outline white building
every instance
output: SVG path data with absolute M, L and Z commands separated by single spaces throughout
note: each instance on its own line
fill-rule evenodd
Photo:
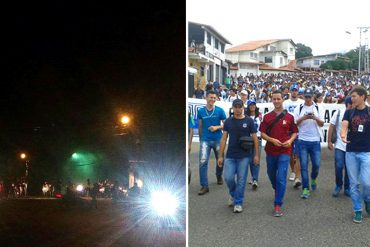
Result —
M 290 39 L 273 39 L 269 40 L 252 41 L 236 46 L 226 49 L 226 59 L 232 63 L 230 73 L 239 75 L 249 73 L 260 74 L 261 70 L 268 68 L 269 71 L 280 72 L 295 72 L 287 69 L 288 64 L 295 60 L 296 44 Z
M 346 57 L 341 56 L 338 54 L 328 54 L 326 55 L 322 55 L 305 57 L 297 59 L 297 67 L 305 69 L 319 69 L 321 65 L 329 61 L 333 61 L 339 59 L 341 59 L 349 61 L 350 59 Z
M 188 22 L 188 66 L 196 70 L 196 73 L 192 73 L 190 77 L 193 81 L 189 80 L 189 94 L 191 94 L 190 89 L 199 84 L 203 88 L 205 87 L 206 83 L 210 81 L 212 82 L 217 81 L 223 84 L 228 72 L 228 63 L 225 62 L 226 55 L 225 54 L 225 48 L 226 44 L 232 44 L 210 25 L 209 25 L 192 22 Z

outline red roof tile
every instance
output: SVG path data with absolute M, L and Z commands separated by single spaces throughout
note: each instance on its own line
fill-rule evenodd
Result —
M 256 49 L 276 42 L 280 40 L 281 39 L 271 39 L 269 40 L 264 40 L 252 41 L 236 46 L 235 46 L 225 50 L 228 52 L 247 51 L 251 51 L 256 50 Z

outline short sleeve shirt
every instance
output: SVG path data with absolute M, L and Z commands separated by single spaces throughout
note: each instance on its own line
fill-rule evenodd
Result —
M 343 120 L 345 120 L 349 122 L 348 130 L 347 135 L 347 140 L 351 142 L 347 143 L 346 150 L 348 152 L 370 152 L 370 116 L 368 112 L 368 107 L 365 107 L 363 110 L 353 109 L 346 110 L 344 114 Z M 354 111 L 352 117 L 352 111 Z
M 295 123 L 293 115 L 287 113 L 287 114 L 278 121 L 273 127 L 269 136 L 273 138 L 277 139 L 282 142 L 288 141 L 291 137 L 291 133 L 298 133 L 298 129 Z M 265 150 L 267 154 L 272 155 L 278 155 L 285 154 L 290 155 L 292 151 L 291 147 L 286 148 L 284 147 L 278 147 L 274 145 L 270 142 L 267 142 L 265 146 Z M 271 125 L 278 116 L 278 115 L 274 110 L 264 115 L 260 128 L 260 132 L 266 133 L 267 128 Z
M 224 110 L 221 107 L 215 106 L 213 110 L 210 111 L 205 107 L 200 108 L 199 107 L 197 117 L 198 115 L 198 119 L 202 121 L 202 137 L 201 141 L 213 141 L 220 142 L 222 136 L 222 132 L 223 131 L 219 130 L 212 132 L 207 129 L 211 126 L 216 126 L 221 125 L 221 121 L 226 119 L 226 115 Z
M 252 155 L 252 152 L 246 151 L 242 149 L 239 145 L 239 138 L 243 136 L 249 136 L 257 131 L 254 122 L 250 117 L 246 116 L 242 119 L 237 119 L 233 117 L 229 117 L 225 122 L 224 127 L 224 131 L 227 131 L 229 136 L 228 149 L 227 148 L 226 158 L 239 159 L 247 157 Z

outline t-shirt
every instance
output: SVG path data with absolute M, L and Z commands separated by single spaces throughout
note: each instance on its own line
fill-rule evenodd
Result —
M 299 140 L 308 141 L 312 142 L 317 141 L 323 140 L 323 135 L 322 128 L 317 124 L 316 120 L 312 119 L 309 119 L 302 121 L 300 125 L 298 127 L 299 131 L 298 138 Z M 303 116 L 307 113 L 312 113 L 316 116 L 318 116 L 323 122 L 324 120 L 324 112 L 321 107 L 318 107 L 319 111 L 315 106 L 315 103 L 310 106 L 303 104 L 303 106 L 300 113 L 300 105 L 295 108 L 294 111 L 294 118 L 296 122 Z
M 370 117 L 366 106 L 363 110 L 353 109 L 346 110 L 344 114 L 343 120 L 345 120 L 349 122 L 348 130 L 347 135 L 347 139 L 351 143 L 347 143 L 346 152 L 370 152 Z M 353 117 L 350 119 L 352 112 L 350 111 L 354 110 Z
M 336 127 L 337 139 L 335 143 L 335 148 L 341 150 L 345 152 L 346 150 L 346 144 L 341 140 L 340 135 L 340 130 L 342 125 L 342 121 L 344 116 L 344 110 L 340 110 L 338 121 L 338 123 L 337 123 L 338 109 L 333 115 L 330 121 L 330 124 L 332 124 Z M 336 126 L 337 124 L 338 126 Z
M 294 101 L 290 99 L 284 101 L 283 104 L 283 108 L 287 110 L 288 112 L 294 116 L 294 109 L 301 104 L 305 103 L 304 102 L 304 100 L 298 98 L 296 101 Z
M 229 117 L 225 122 L 224 127 L 224 131 L 227 131 L 229 135 L 228 149 L 227 150 L 226 158 L 239 159 L 243 158 L 247 156 L 252 156 L 252 152 L 244 150 L 240 147 L 238 139 L 243 136 L 249 136 L 257 131 L 253 121 L 250 117 L 246 116 L 242 119 L 237 119 L 233 117 Z
M 291 133 L 297 133 L 298 129 L 295 123 L 294 118 L 291 114 L 287 114 L 277 122 L 272 128 L 269 136 L 276 139 L 280 140 L 281 142 L 285 142 L 291 138 Z M 276 146 L 270 142 L 267 142 L 265 146 L 265 150 L 267 154 L 272 155 L 279 155 L 284 154 L 291 155 L 292 147 L 280 147 Z M 260 131 L 266 133 L 268 126 L 270 126 L 279 115 L 274 111 L 272 111 L 264 115 L 260 128 Z
M 226 119 L 226 115 L 224 111 L 221 107 L 215 106 L 213 110 L 209 111 L 208 111 L 206 107 L 202 107 L 198 109 L 198 119 L 202 121 L 202 134 L 201 141 L 215 141 L 220 142 L 222 136 L 222 132 L 223 131 L 219 130 L 212 132 L 207 129 L 211 126 L 217 126 L 221 125 L 221 121 Z

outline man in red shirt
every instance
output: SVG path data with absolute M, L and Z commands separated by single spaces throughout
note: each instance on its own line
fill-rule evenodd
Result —
M 274 208 L 274 216 L 278 217 L 282 216 L 281 205 L 282 207 L 284 195 L 286 190 L 286 181 L 290 158 L 292 151 L 292 142 L 297 138 L 298 129 L 295 123 L 294 118 L 291 114 L 287 114 L 283 107 L 283 93 L 279 90 L 272 92 L 272 101 L 274 106 L 274 110 L 264 115 L 260 128 L 262 138 L 267 142 L 265 147 L 267 168 L 267 173 L 275 193 Z M 276 123 L 276 121 L 279 116 L 281 117 Z

